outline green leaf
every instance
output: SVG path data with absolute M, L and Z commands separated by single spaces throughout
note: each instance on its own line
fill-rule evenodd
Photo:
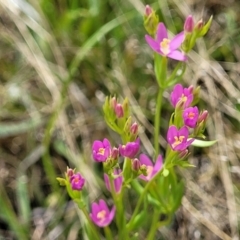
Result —
M 208 141 L 202 141 L 204 140 L 195 139 L 191 145 L 197 147 L 208 147 L 214 145 L 217 141 L 218 140 Z

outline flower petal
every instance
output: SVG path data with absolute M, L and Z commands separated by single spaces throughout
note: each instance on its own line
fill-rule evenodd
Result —
M 178 131 L 179 136 L 184 136 L 186 140 L 183 142 L 186 142 L 189 134 L 188 128 L 185 126 L 183 126 L 180 130 L 179 128 L 179 133 Z
M 169 44 L 171 51 L 175 50 L 181 46 L 182 42 L 183 42 L 185 37 L 184 32 L 180 32 L 182 33 L 177 34 L 171 41 Z
M 145 165 L 148 166 L 153 166 L 153 164 L 150 159 L 149 159 L 147 155 L 143 154 L 140 154 L 139 159 L 140 163 Z
M 160 42 L 165 38 L 168 38 L 167 30 L 164 24 L 162 23 L 163 22 L 159 23 L 157 31 L 157 34 L 156 39 L 158 43 L 159 46 Z
M 187 60 L 187 56 L 181 52 L 177 50 L 175 50 L 171 52 L 167 55 L 167 57 L 180 61 L 185 61 Z
M 155 173 L 161 170 L 163 164 L 163 160 L 161 155 L 159 155 L 157 159 L 154 167 L 153 172 L 155 172 Z
M 153 38 L 148 35 L 145 35 L 145 39 L 150 47 L 155 51 L 159 52 L 159 50 L 160 46 L 158 42 L 156 42 Z
M 107 214 L 109 214 L 109 210 L 107 205 L 105 201 L 102 199 L 100 199 L 99 202 L 99 207 L 100 211 L 103 210 L 105 210 Z
M 175 141 L 174 137 L 177 136 L 178 136 L 178 130 L 176 126 L 173 125 L 169 127 L 167 134 L 167 140 L 169 144 L 171 144 L 175 142 Z

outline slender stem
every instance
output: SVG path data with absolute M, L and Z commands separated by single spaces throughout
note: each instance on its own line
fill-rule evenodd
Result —
M 160 88 L 157 97 L 156 110 L 155 115 L 155 119 L 154 126 L 155 124 L 154 131 L 154 145 L 156 159 L 159 154 L 159 140 L 160 128 L 160 124 L 161 112 L 162 102 L 163 92 L 164 92 L 163 88 Z
M 87 219 L 90 226 L 95 237 L 95 239 L 100 240 L 101 240 L 101 239 L 97 230 L 95 226 L 90 218 L 88 213 L 86 209 L 83 207 L 81 208 L 80 208 L 84 214 L 86 218 Z
M 113 239 L 111 231 L 109 227 L 107 225 L 105 228 L 104 226 L 104 231 L 106 239 L 108 240 L 112 240 Z
M 156 208 L 155 207 L 152 219 L 152 223 L 148 234 L 146 240 L 154 240 L 154 237 L 156 233 L 156 231 L 158 228 L 159 210 L 158 212 Z
M 154 176 L 146 185 L 141 195 L 140 196 L 138 201 L 131 218 L 128 224 L 128 229 L 132 229 L 131 228 L 132 223 L 133 225 L 134 219 L 138 213 L 143 200 L 146 195 L 149 188 L 156 178 L 158 178 L 162 173 L 163 169 L 162 167 L 161 171 L 160 171 L 155 175 Z

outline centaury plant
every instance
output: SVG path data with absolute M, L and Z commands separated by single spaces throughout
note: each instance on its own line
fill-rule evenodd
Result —
M 139 124 L 133 118 L 127 97 L 121 104 L 115 96 L 107 97 L 103 106 L 104 118 L 107 125 L 120 136 L 121 142 L 114 145 L 107 138 L 96 140 L 92 143 L 92 159 L 98 164 L 103 164 L 103 177 L 107 189 L 112 195 L 111 207 L 106 198 L 89 204 L 82 195 L 82 191 L 86 186 L 84 174 L 68 168 L 65 174 L 65 178 L 57 178 L 61 186 L 65 186 L 69 195 L 75 202 L 86 218 L 86 233 L 89 239 L 132 239 L 138 239 L 139 234 L 147 234 L 144 238 L 148 240 L 155 239 L 156 233 L 160 227 L 170 224 L 174 214 L 179 207 L 184 193 L 184 182 L 176 173 L 176 167 L 193 167 L 188 161 L 189 147 L 198 138 L 197 144 L 201 144 L 201 146 L 214 144 L 198 139 L 205 138 L 204 132 L 208 115 L 207 110 L 200 110 L 196 105 L 198 101 L 200 89 L 192 86 L 184 87 L 179 82 L 186 68 L 187 54 L 194 46 L 197 39 L 205 35 L 211 25 L 212 17 L 205 25 L 201 20 L 195 25 L 192 16 L 187 17 L 182 31 L 170 40 L 168 36 L 168 32 L 164 24 L 158 21 L 157 14 L 147 5 L 144 20 L 144 25 L 149 35 L 145 36 L 146 42 L 154 52 L 154 66 L 156 78 L 158 85 L 158 93 L 156 99 L 156 109 L 154 127 L 154 156 L 149 156 L 144 153 L 139 154 L 141 147 L 141 139 L 139 135 Z M 167 144 L 166 148 L 160 155 L 159 138 L 161 119 L 161 109 L 163 102 L 163 92 L 170 89 L 170 101 L 173 113 L 170 118 L 166 136 Z M 135 195 L 137 200 L 132 209 L 125 208 L 125 195 Z M 179 61 L 174 70 L 169 75 L 168 61 Z M 104 228 L 104 233 L 99 229 Z M 149 210 L 153 213 L 149 216 Z

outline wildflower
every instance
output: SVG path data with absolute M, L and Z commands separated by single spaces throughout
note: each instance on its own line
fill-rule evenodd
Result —
M 121 174 L 121 170 L 115 170 L 114 173 L 114 175 L 116 175 L 116 177 L 114 177 L 113 183 L 114 187 L 114 191 L 117 193 L 120 193 L 121 191 L 123 180 L 123 178 Z M 111 187 L 110 186 L 110 180 L 108 175 L 104 173 L 104 178 L 105 184 L 108 190 L 110 191 Z
M 184 123 L 185 125 L 191 128 L 194 128 L 195 127 L 198 120 L 199 112 L 198 108 L 195 106 L 196 107 L 191 107 L 187 108 L 183 111 L 183 115 Z
M 180 84 L 177 84 L 175 85 L 170 97 L 171 98 L 171 102 L 174 107 L 177 107 L 177 105 L 183 105 L 184 109 L 185 108 L 189 107 L 193 100 L 193 95 L 191 89 L 192 88 L 182 88 L 184 87 Z
M 178 130 L 176 126 L 173 125 L 169 127 L 167 134 L 167 140 L 171 147 L 174 151 L 182 151 L 186 149 L 194 140 L 195 139 L 188 139 L 189 134 L 188 129 L 186 126 L 183 127 Z
M 73 174 L 70 179 L 71 186 L 73 190 L 78 190 L 78 191 L 82 190 L 83 187 L 85 183 L 85 179 L 82 177 L 80 173 L 75 173 L 77 174 Z
M 146 171 L 147 175 L 142 175 L 138 176 L 142 179 L 146 181 L 150 181 L 156 173 L 160 171 L 162 167 L 163 162 L 162 157 L 161 155 L 158 156 L 156 162 L 154 166 L 152 162 L 147 155 L 143 154 L 141 154 L 139 158 L 139 160 L 142 165 L 142 166 L 146 166 Z
M 183 53 L 178 50 L 177 50 L 181 45 L 184 39 L 184 32 L 182 32 L 176 35 L 172 40 L 168 39 L 167 31 L 165 26 L 163 23 L 159 23 L 158 26 L 156 40 L 151 37 L 152 36 L 146 35 L 145 38 L 150 47 L 155 51 L 161 55 L 167 57 L 180 61 L 186 61 L 187 57 Z
M 110 155 L 111 153 L 111 146 L 109 140 L 105 138 L 102 142 L 98 140 L 94 141 L 93 145 L 92 146 L 92 152 L 94 160 L 98 162 L 105 162 Z
M 115 206 L 113 207 L 111 211 L 109 211 L 109 209 L 107 205 L 104 200 L 100 199 L 98 204 L 94 202 L 91 207 L 92 211 L 90 214 L 90 217 L 95 224 L 100 227 L 105 227 L 109 225 L 112 221 L 115 215 Z
M 125 145 L 120 145 L 119 147 L 119 151 L 122 156 L 125 157 L 131 158 L 131 159 L 135 157 L 139 150 L 140 146 L 140 140 L 138 137 L 135 142 L 129 142 Z

